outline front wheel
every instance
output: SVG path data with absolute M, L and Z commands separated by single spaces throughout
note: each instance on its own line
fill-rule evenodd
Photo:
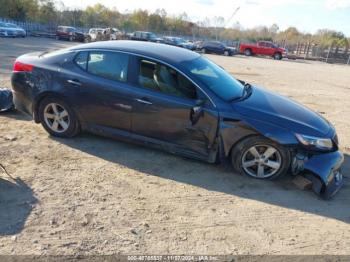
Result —
M 286 174 L 289 168 L 291 160 L 289 151 L 280 145 L 266 138 L 256 136 L 246 138 L 233 148 L 231 155 L 231 159 L 234 169 L 251 177 L 258 179 L 271 180 L 276 179 Z
M 282 59 L 282 55 L 279 53 L 275 53 L 273 57 L 275 60 L 281 60 Z
M 79 123 L 74 113 L 68 105 L 62 100 L 58 98 L 54 97 L 49 97 L 45 98 L 40 103 L 38 113 L 39 113 L 40 121 L 42 125 L 49 134 L 58 137 L 73 137 L 79 133 Z

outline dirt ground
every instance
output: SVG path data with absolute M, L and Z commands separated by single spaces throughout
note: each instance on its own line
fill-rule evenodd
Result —
M 338 195 L 331 201 L 323 201 L 311 192 L 298 190 L 291 182 L 291 176 L 277 182 L 262 182 L 247 178 L 222 167 L 185 159 L 158 151 L 90 135 L 84 134 L 69 140 L 50 137 L 40 125 L 36 125 L 26 115 L 16 112 L 0 114 L 0 162 L 7 170 L 13 179 L 0 172 L 0 254 L 72 255 L 105 254 L 336 254 L 350 254 L 350 131 L 350 66 L 345 66 L 299 61 L 276 61 L 264 58 L 210 56 L 211 59 L 221 65 L 238 78 L 260 85 L 292 98 L 321 113 L 336 126 L 343 151 L 346 155 L 344 167 L 345 185 Z M 71 45 L 67 42 L 36 38 L 18 39 L 0 39 L 0 86 L 10 88 L 10 74 L 13 61 L 18 55 L 35 50 L 53 49 Z

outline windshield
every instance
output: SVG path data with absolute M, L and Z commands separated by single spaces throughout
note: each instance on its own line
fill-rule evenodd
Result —
M 7 23 L 0 23 L 0 27 L 6 28 L 10 28 L 14 26 L 11 26 Z
M 181 38 L 176 38 L 174 39 L 177 44 L 186 42 Z
M 6 27 L 13 28 L 18 28 L 18 26 L 14 24 L 10 23 L 5 24 L 8 26 Z
M 214 63 L 206 58 L 201 56 L 201 57 L 195 59 L 189 63 L 189 62 L 184 63 L 184 65 L 190 74 L 191 78 L 200 82 L 212 91 L 221 98 L 227 101 L 235 100 L 241 97 L 243 93 L 244 87 L 240 82 L 233 77 L 227 72 L 219 66 Z
M 158 38 L 156 37 L 158 36 L 153 33 L 149 33 L 149 38 L 151 39 L 153 39 Z

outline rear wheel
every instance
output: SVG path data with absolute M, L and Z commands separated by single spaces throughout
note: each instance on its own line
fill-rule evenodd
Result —
M 74 113 L 68 105 L 62 100 L 55 97 L 48 97 L 43 99 L 39 106 L 39 111 L 38 111 L 41 123 L 47 132 L 52 135 L 58 137 L 73 137 L 79 133 L 79 123 Z
M 229 51 L 226 50 L 224 53 L 225 56 L 229 56 L 230 55 Z
M 208 51 L 204 48 L 201 49 L 202 53 L 206 54 L 207 52 Z
M 290 165 L 290 153 L 282 146 L 270 140 L 263 137 L 259 137 L 249 137 L 240 142 L 232 151 L 231 158 L 232 163 L 235 170 L 254 178 L 266 180 L 273 180 L 286 174 Z
M 252 54 L 252 53 L 251 49 L 245 49 L 244 54 L 247 56 L 251 56 Z

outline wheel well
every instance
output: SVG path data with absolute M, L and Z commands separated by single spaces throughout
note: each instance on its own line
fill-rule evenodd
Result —
M 278 54 L 282 56 L 282 53 L 278 51 L 276 52 L 275 52 L 273 56 L 274 56 Z
M 255 137 L 259 137 L 259 135 L 257 134 L 252 134 L 245 136 L 236 141 L 234 141 L 236 142 L 232 144 L 228 154 L 226 157 L 230 159 L 232 155 L 232 153 L 235 147 L 242 141 L 248 138 Z
M 46 92 L 42 94 L 36 99 L 36 100 L 33 104 L 33 109 L 34 119 L 35 123 L 40 123 L 39 110 L 40 103 L 46 98 L 49 97 L 55 97 L 60 99 L 64 99 L 62 95 L 52 92 Z

